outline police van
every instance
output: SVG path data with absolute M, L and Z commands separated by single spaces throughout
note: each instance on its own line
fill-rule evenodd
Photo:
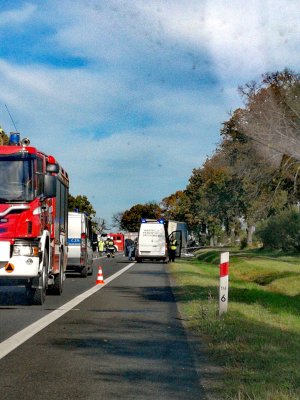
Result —
M 157 261 L 169 262 L 169 243 L 171 237 L 175 237 L 177 241 L 177 249 L 179 250 L 176 255 L 180 257 L 180 255 L 182 244 L 182 233 L 180 230 L 176 231 L 168 232 L 168 222 L 163 219 L 156 220 L 154 219 L 147 219 L 143 218 L 140 225 L 135 255 L 135 259 L 138 263 L 146 259 Z
M 71 271 L 78 272 L 84 277 L 93 274 L 93 256 L 92 239 L 93 241 L 92 224 L 90 219 L 85 213 L 77 212 L 68 212 L 68 256 L 67 271 Z

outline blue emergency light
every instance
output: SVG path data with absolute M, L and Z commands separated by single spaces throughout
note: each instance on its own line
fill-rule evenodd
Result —
M 160 219 L 157 221 L 161 224 L 164 224 L 164 219 Z
M 148 221 L 144 218 L 141 218 L 141 223 L 146 223 Z
M 12 133 L 14 132 L 10 133 L 9 141 L 9 145 L 13 145 L 17 146 L 20 145 L 20 133 Z

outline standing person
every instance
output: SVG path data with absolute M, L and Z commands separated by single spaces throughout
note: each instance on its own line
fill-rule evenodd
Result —
M 99 242 L 98 243 L 98 249 L 99 255 L 103 255 L 104 249 L 104 242 L 102 238 L 101 238 Z
M 131 239 L 131 242 L 128 247 L 128 251 L 129 261 L 132 261 L 133 259 L 134 252 L 135 250 L 135 246 L 133 241 Z
M 177 247 L 177 242 L 176 238 L 172 235 L 170 238 L 169 249 L 169 254 L 170 260 L 171 262 L 175 262 L 176 251 Z
M 115 255 L 115 251 L 114 242 L 112 238 L 108 237 L 108 238 L 105 243 L 106 251 L 107 254 L 112 256 L 113 258 Z
M 125 242 L 126 249 L 125 254 L 125 256 L 129 256 L 130 248 L 133 242 L 132 239 L 128 238 L 130 239 L 126 239 Z

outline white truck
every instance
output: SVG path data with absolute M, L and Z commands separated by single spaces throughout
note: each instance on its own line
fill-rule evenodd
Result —
M 186 247 L 187 239 L 187 228 L 185 222 L 159 220 L 151 219 L 142 219 L 139 231 L 135 255 L 136 262 L 141 262 L 146 259 L 168 262 L 169 260 L 169 241 L 171 236 L 175 236 L 177 241 L 176 257 L 180 257 L 182 247 Z
M 67 271 L 79 272 L 83 278 L 93 274 L 93 260 L 92 237 L 93 237 L 92 230 L 92 226 L 90 218 L 84 213 L 76 212 L 68 212 L 68 254 Z

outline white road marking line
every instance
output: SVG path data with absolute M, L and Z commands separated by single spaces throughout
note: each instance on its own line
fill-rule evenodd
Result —
M 20 331 L 4 341 L 0 343 L 0 359 L 1 359 L 33 336 L 56 320 L 75 307 L 80 303 L 102 288 L 125 272 L 136 263 L 131 263 L 113 275 L 105 279 L 105 283 L 100 285 L 96 285 L 92 287 L 92 288 L 81 294 L 54 311 Z

